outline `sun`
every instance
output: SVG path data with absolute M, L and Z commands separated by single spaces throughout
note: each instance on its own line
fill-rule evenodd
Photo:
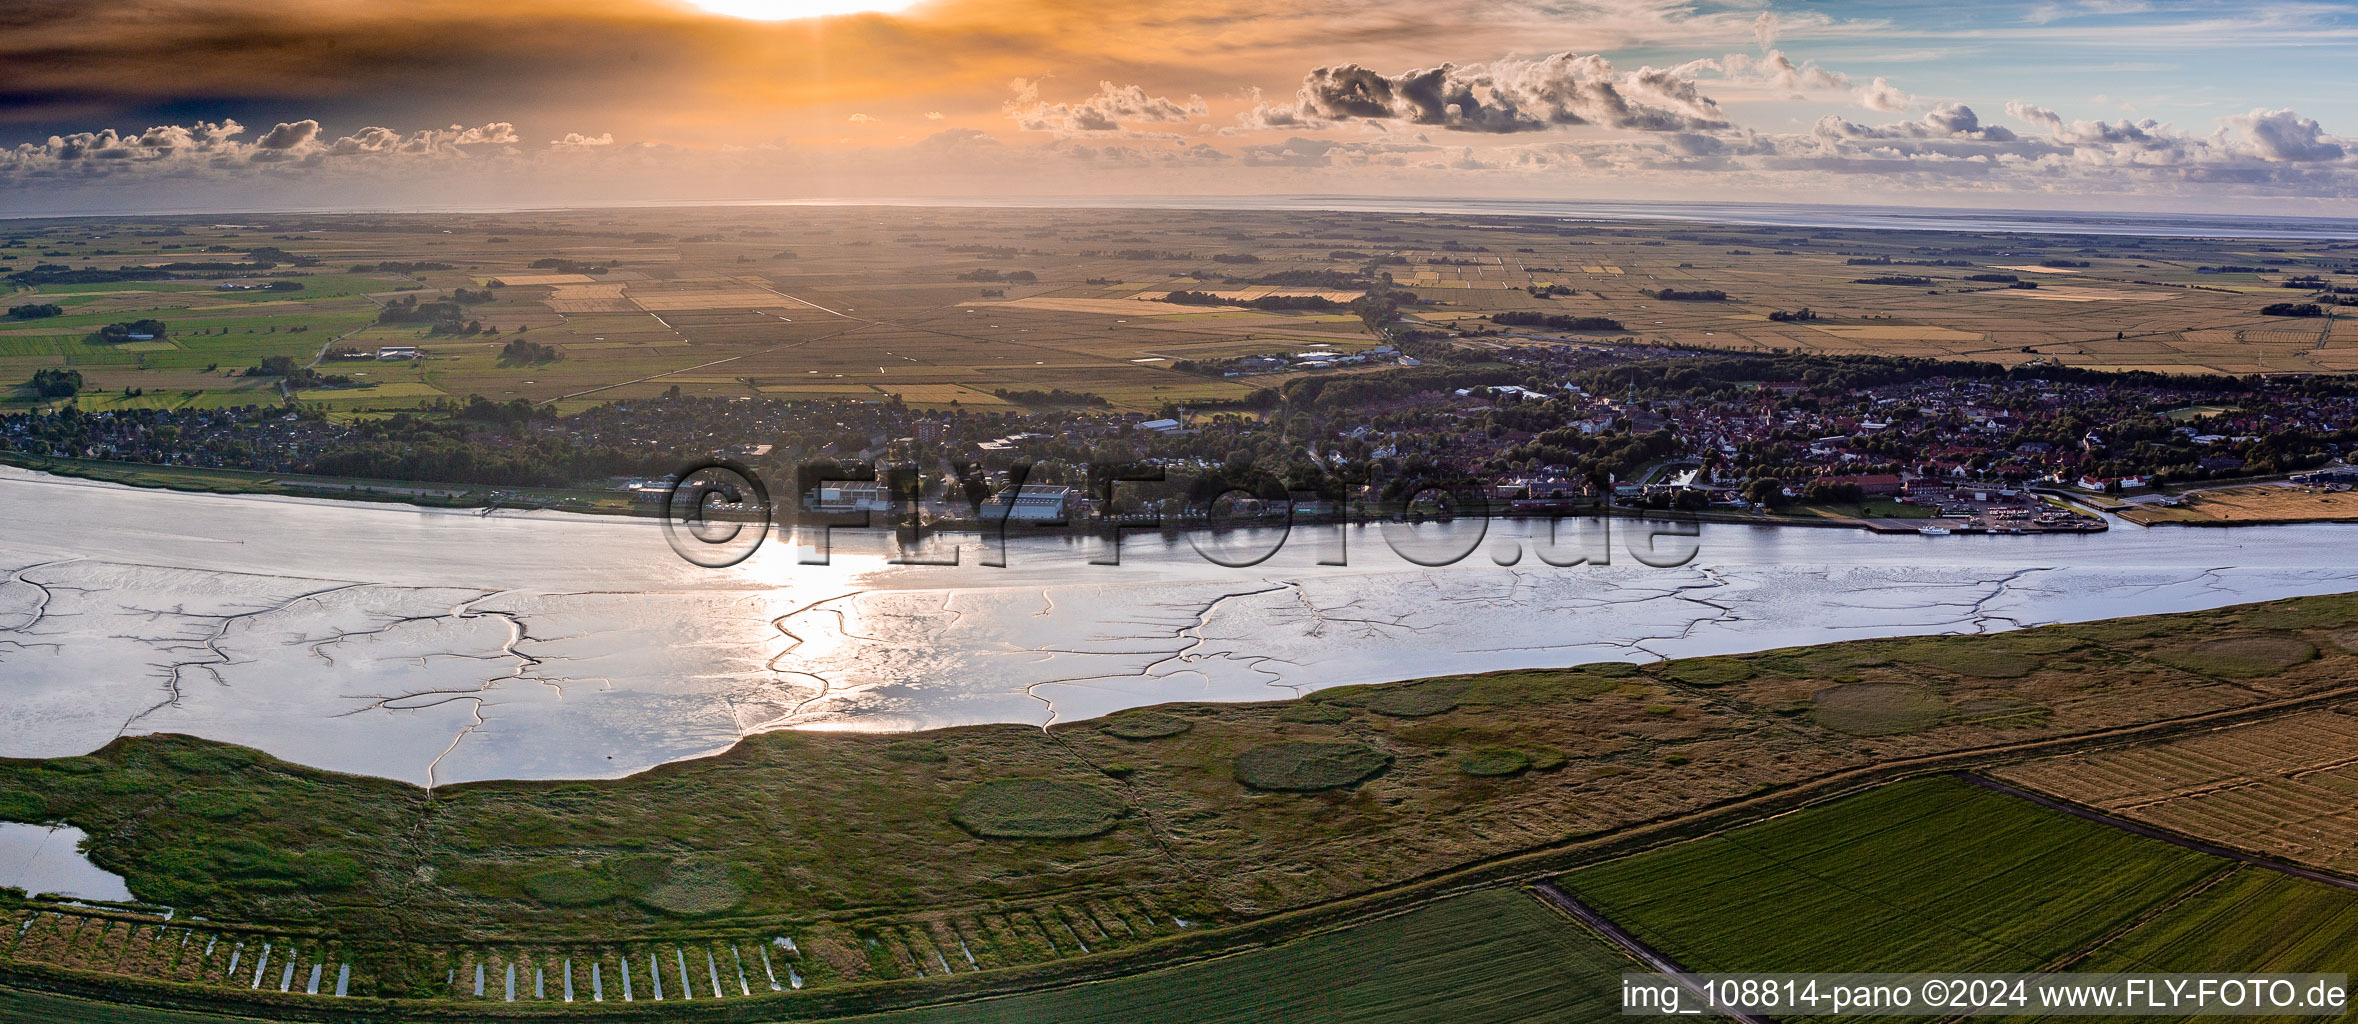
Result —
M 918 0 L 686 0 L 693 6 L 714 14 L 751 20 L 778 21 L 863 13 L 893 13 L 912 7 Z

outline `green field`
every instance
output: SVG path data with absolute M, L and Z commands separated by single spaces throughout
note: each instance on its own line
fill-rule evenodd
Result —
M 2358 894 L 2251 868 L 2056 812 L 1946 776 L 1892 785 L 1840 802 L 1573 873 L 1563 883 L 1606 916 L 1691 969 L 1726 972 L 2004 972 L 2061 969 L 2183 971 L 2348 971 L 2358 959 Z
M 2358 973 L 2358 894 L 2256 868 L 2240 868 L 2224 882 L 2195 895 L 2100 950 L 2074 969 L 2092 971 L 2155 971 L 2182 972 L 2242 971 Z
M 1062 1024 L 1254 1024 L 1271 1021 L 1370 1024 L 1476 1024 L 1604 1019 L 1618 1008 L 1618 975 L 1635 964 L 1589 932 L 1516 889 L 1496 889 L 1453 897 L 1403 915 L 1200 964 L 1045 992 L 862 1018 L 881 1024 L 1036 1024 L 1041 1021 Z
M 1367 1024 L 1500 1024 L 1597 1019 L 1614 1012 L 1619 974 L 1634 964 L 1594 935 L 1517 888 L 1504 887 L 1449 897 L 1402 914 L 1180 967 L 1017 995 L 856 1018 L 874 1024 L 1154 1024 L 1250 1024 L 1267 1021 Z M 43 992 L 0 988 L 0 1024 L 117 1021 L 127 1024 L 231 1024 L 253 1018 L 107 1004 Z M 803 1012 L 792 1019 L 834 1019 L 832 1014 Z M 758 1013 L 731 1019 L 788 1019 Z
M 241 1024 L 258 1018 L 103 1003 L 52 993 L 0 988 L 0 1024 L 63 1024 L 67 1022 L 103 1022 L 107 1024 Z
M 1796 506 L 1787 510 L 1784 514 L 1842 519 L 1874 518 L 1928 519 L 1938 517 L 1937 509 L 1927 506 L 1901 503 L 1889 500 L 1874 500 L 1860 503 L 1825 503 Z

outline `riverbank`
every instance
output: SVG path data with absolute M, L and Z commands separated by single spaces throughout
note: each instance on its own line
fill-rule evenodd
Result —
M 270 473 L 202 467 L 184 467 L 36 455 L 0 451 L 0 464 L 55 475 L 152 489 L 223 495 L 259 495 L 405 504 L 440 509 L 542 509 L 590 514 L 651 515 L 648 509 L 612 492 L 578 489 L 557 489 L 404 482 Z
M 498 978 L 511 966 L 528 980 L 567 962 L 631 965 L 688 950 L 698 1000 L 706 999 L 704 959 L 792 967 L 801 990 L 750 994 L 746 1007 L 817 1016 L 984 995 L 1143 970 L 1291 937 L 1479 886 L 1513 884 L 1905 777 L 2154 740 L 2348 701 L 2358 658 L 2336 640 L 2358 621 L 2358 599 L 2326 597 L 1984 636 L 1866 641 L 1680 661 L 1450 676 L 1253 704 L 1168 704 L 1046 730 L 984 725 L 901 736 L 768 733 L 722 753 L 602 783 L 479 783 L 433 791 L 302 768 L 224 744 L 164 736 L 123 739 L 88 757 L 0 762 L 0 792 L 92 833 L 92 857 L 147 898 L 176 905 L 185 923 L 57 928 L 62 912 L 19 904 L 6 911 L 8 972 L 33 982 L 80 983 L 277 1013 L 371 1011 L 426 1018 L 565 1013 L 550 994 L 502 1001 Z M 251 966 L 266 942 L 301 963 L 352 964 L 352 1002 L 254 993 L 222 968 L 236 946 Z M 663 1009 L 728 1013 L 740 994 L 732 984 L 722 1000 Z
M 149 489 L 224 495 L 259 495 L 407 505 L 437 509 L 561 512 L 588 515 L 659 518 L 661 507 L 611 490 L 509 487 L 278 474 L 204 467 L 165 466 L 0 451 L 0 464 L 67 477 Z M 1612 506 L 1592 506 L 1567 513 L 1502 513 L 1494 518 L 1542 522 L 1560 518 L 1648 519 L 1734 525 L 1860 530 L 1891 534 L 1923 533 L 1930 526 L 1939 534 L 2091 532 L 2106 528 L 2101 520 L 2079 529 L 1997 529 L 1949 523 L 1928 515 L 1875 515 L 1864 505 L 1851 515 L 1838 508 L 1767 514 L 1723 510 L 1678 511 Z M 928 531 L 972 535 L 1042 536 L 1073 532 L 1074 526 L 1015 524 L 1011 526 L 974 518 L 937 517 L 926 520 Z M 1220 530 L 1206 521 L 1169 521 L 1146 517 L 1114 517 L 1104 525 L 1177 534 Z M 1294 519 L 1294 525 L 1382 523 L 1385 516 L 1322 516 Z M 1281 518 L 1243 528 L 1272 528 L 1287 523 Z

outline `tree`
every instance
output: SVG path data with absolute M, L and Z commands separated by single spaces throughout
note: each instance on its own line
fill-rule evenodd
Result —
M 2266 316 L 2293 317 L 2316 317 L 2324 315 L 2321 306 L 2316 303 L 2272 303 L 2263 307 L 2260 312 Z
M 563 359 L 563 353 L 558 348 L 522 338 L 513 338 L 501 348 L 500 361 L 510 363 L 543 363 Z
M 162 338 L 167 332 L 167 326 L 163 321 L 152 319 L 141 319 L 135 321 L 111 323 L 94 332 L 93 339 L 101 342 L 118 343 L 131 340 L 136 336 Z
M 35 371 L 29 385 L 42 398 L 64 398 L 76 396 L 83 386 L 83 377 L 78 371 L 64 368 L 46 368 Z

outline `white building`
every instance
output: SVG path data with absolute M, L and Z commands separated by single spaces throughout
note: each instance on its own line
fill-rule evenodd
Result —
M 985 500 L 979 513 L 986 520 L 1006 518 L 1016 521 L 1051 522 L 1067 519 L 1074 499 L 1073 489 L 1067 486 L 1026 484 L 1017 491 L 1002 491 Z
M 893 509 L 889 492 L 884 483 L 869 481 L 823 483 L 814 490 L 810 506 L 818 511 L 832 513 L 863 512 L 888 512 Z

